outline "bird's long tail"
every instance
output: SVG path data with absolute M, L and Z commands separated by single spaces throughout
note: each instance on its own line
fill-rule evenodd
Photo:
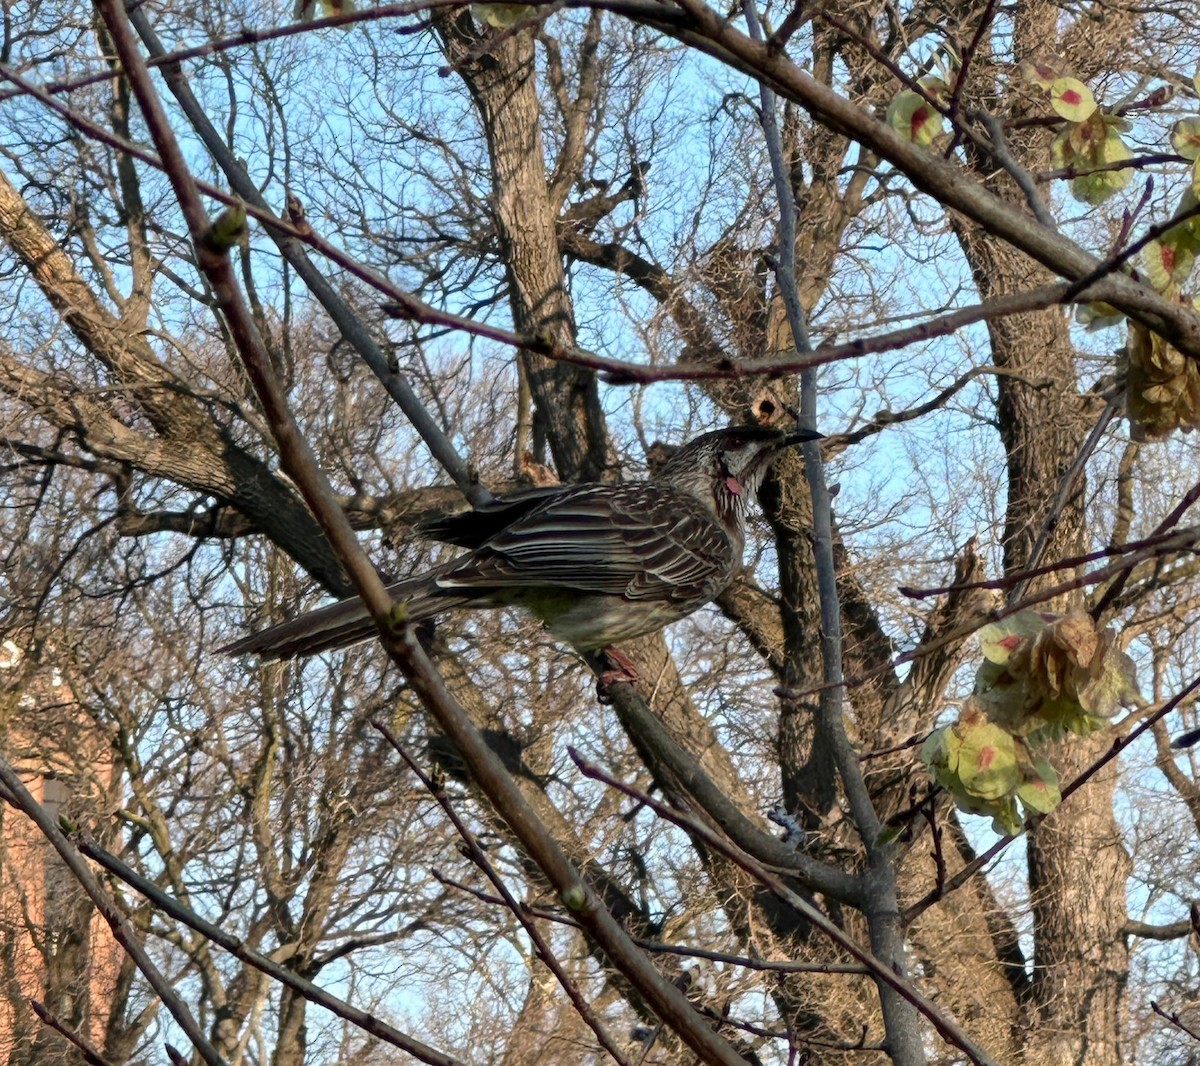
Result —
M 284 660 L 351 646 L 376 636 L 377 629 L 361 600 L 353 597 L 303 614 L 286 622 L 261 630 L 224 647 L 219 651 L 232 655 L 255 654 L 265 661 Z M 477 598 L 477 594 L 450 589 L 444 591 L 435 583 L 440 571 L 431 572 L 390 585 L 387 590 L 393 599 L 405 608 L 407 622 L 419 622 L 450 608 L 466 605 Z

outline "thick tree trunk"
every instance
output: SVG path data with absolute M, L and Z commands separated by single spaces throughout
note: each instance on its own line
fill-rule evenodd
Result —
M 1128 953 L 1122 930 L 1126 918 L 1125 885 L 1129 860 L 1113 810 L 1116 764 L 1096 776 L 1060 810 L 1030 832 L 1029 863 L 1035 946 L 1029 1061 L 1040 1066 L 1069 1061 L 1104 1066 L 1120 1063 L 1120 1000 L 1128 969 Z M 999 424 L 1007 458 L 1009 503 L 1003 539 L 1006 573 L 1023 569 L 1039 536 L 1047 538 L 1042 563 L 1083 551 L 1084 483 L 1081 477 L 1056 514 L 1051 514 L 1061 484 L 1087 430 L 1082 399 L 1076 387 L 1074 359 L 1063 311 L 1015 316 L 990 324 L 993 362 L 1020 375 L 999 378 Z M 1041 272 L 983 235 L 963 242 L 983 299 L 1046 282 Z M 1109 747 L 1112 737 L 1101 734 L 1091 738 L 1071 737 L 1059 745 L 1055 763 L 1066 780 Z M 1047 608 L 1062 611 L 1068 604 L 1051 602 Z
M 1125 1061 L 1122 1051 L 1122 1003 L 1129 970 L 1129 952 L 1123 928 L 1127 920 L 1126 883 L 1133 866 L 1112 810 L 1117 771 L 1114 761 L 1030 834 L 1028 848 L 1031 904 L 1034 918 L 1035 960 L 1032 989 L 1036 1015 L 1026 1061 L 1032 1066 L 1058 1066 L 1061 1062 L 1089 1066 L 1120 1066 Z M 1111 747 L 1111 737 L 1103 731 L 1085 740 L 1073 737 L 1064 742 L 1054 763 L 1068 780 Z
M 1030 834 L 1028 856 L 1035 943 L 1026 1060 L 1038 1066 L 1063 1063 L 1114 1066 L 1120 1062 L 1120 1002 L 1128 971 L 1128 953 L 1122 930 L 1126 919 L 1125 879 L 1130 865 L 1113 808 L 1115 764 L 1100 774 Z M 989 321 L 992 361 L 1010 373 L 998 378 L 998 423 L 1007 458 L 1008 500 L 1003 536 L 1005 572 L 1014 573 L 1027 566 L 1039 538 L 1044 538 L 1043 564 L 1084 551 L 1085 483 L 1083 477 L 1056 503 L 1063 481 L 1089 428 L 1083 399 L 1079 392 L 1066 312 L 1056 309 Z M 958 233 L 982 299 L 1024 290 L 1051 280 L 1036 264 L 983 232 L 962 226 Z M 1023 9 L 1016 43 L 1041 53 L 1055 37 L 1056 8 L 1044 3 Z M 1111 738 L 1101 734 L 1091 738 L 1069 737 L 1052 757 L 1066 780 L 1110 746 Z M 1009 146 L 1022 164 L 1035 170 L 1047 162 L 1047 134 L 1036 132 Z M 981 159 L 980 167 L 990 174 L 995 191 L 1010 198 L 1018 210 L 1028 210 L 1020 192 L 991 159 Z M 1066 601 L 1045 603 L 1050 610 L 1065 610 Z M 1040 585 L 1032 581 L 1023 592 L 1035 592 Z M 1063 575 L 1042 579 L 1043 588 Z
M 550 192 L 541 128 L 534 40 L 531 31 L 522 31 L 491 42 L 482 39 L 468 11 L 440 23 L 445 52 L 474 98 L 488 144 L 492 176 L 493 217 L 510 286 L 510 306 L 516 331 L 549 340 L 566 350 L 576 345 L 576 329 L 557 238 L 557 218 Z M 565 481 L 602 480 L 608 463 L 607 438 L 594 372 L 525 351 L 522 357 L 535 404 L 535 444 L 549 444 L 559 475 Z

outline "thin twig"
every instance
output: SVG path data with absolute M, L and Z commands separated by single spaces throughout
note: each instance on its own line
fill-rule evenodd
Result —
M 43 1023 L 60 1034 L 78 1049 L 84 1061 L 90 1066 L 111 1066 L 108 1060 L 99 1052 L 79 1033 L 61 1021 L 36 999 L 30 997 L 28 1001 L 33 1011 Z
M 953 127 L 957 125 L 957 117 L 963 92 L 970 67 L 985 35 L 991 27 L 995 15 L 997 0 L 988 0 L 970 41 L 960 56 L 960 63 L 946 114 Z M 945 156 L 949 156 L 960 136 L 957 129 Z
M 1179 522 L 1183 516 L 1200 498 L 1200 481 L 1197 481 L 1184 495 L 1155 528 L 1147 539 L 1162 537 Z M 1112 606 L 1124 588 L 1132 570 L 1126 569 L 1119 573 L 1115 581 L 1107 588 L 1099 601 L 1092 609 L 1092 617 L 1097 620 L 1101 619 Z
M 971 623 L 959 629 L 894 660 L 895 666 L 919 654 L 925 654 L 949 641 L 968 635 L 987 622 L 996 621 L 1078 589 L 1098 584 L 1131 571 L 1142 562 L 1178 551 L 1192 550 L 1200 538 L 1200 527 L 1188 527 L 1175 533 L 1155 536 L 1141 542 L 1136 550 L 1129 552 L 1118 562 L 1059 583 L 987 613 L 978 623 Z M 1097 618 L 1102 614 L 1101 607 L 1093 608 L 1093 616 Z M 1109 548 L 1103 554 L 1114 554 Z
M 1171 1012 L 1169 1013 L 1162 1009 L 1156 1001 L 1151 1001 L 1151 1007 L 1154 1013 L 1160 1016 L 1189 1037 L 1194 1041 L 1200 1042 L 1200 1034 L 1195 1031 L 1183 1023 L 1177 1012 Z
M 1027 202 L 1037 220 L 1043 225 L 1057 232 L 1057 224 L 1043 199 L 1032 174 L 1017 162 L 1009 150 L 1002 122 L 995 116 L 987 112 L 981 111 L 976 113 L 987 129 L 991 139 L 990 154 L 1014 180 L 1025 196 Z
M 862 964 L 811 962 L 761 959 L 684 945 L 666 943 L 639 937 L 634 940 L 643 949 L 656 954 L 668 954 L 702 959 L 756 971 L 790 973 L 808 973 L 862 975 L 869 972 Z M 508 903 L 503 899 L 448 876 L 434 868 L 431 873 L 439 883 L 467 893 L 485 903 L 508 907 Z M 572 928 L 582 930 L 580 923 L 562 914 L 522 901 L 519 906 L 523 912 L 539 919 Z
M 812 19 L 815 5 L 808 0 L 795 0 L 792 9 L 778 28 L 768 39 L 768 47 L 775 51 L 782 51 L 790 39 L 804 24 Z
M 172 983 L 161 972 L 150 958 L 137 934 L 113 899 L 103 888 L 77 848 L 68 840 L 49 813 L 33 797 L 5 758 L 0 754 L 0 783 L 7 791 L 9 799 L 30 818 L 59 855 L 110 927 L 114 937 L 137 967 L 208 1066 L 224 1066 L 224 1061 L 204 1034 Z
M 1009 368 L 988 365 L 973 368 L 965 372 L 929 400 L 914 407 L 897 412 L 881 410 L 865 424 L 850 432 L 827 437 L 826 450 L 832 455 L 845 446 L 857 443 L 887 428 L 920 418 L 929 413 L 940 408 L 952 397 L 977 378 L 986 375 L 1021 378 L 1034 387 L 1048 387 L 1054 383 L 1050 380 L 1030 381 L 1021 371 Z
M 614 1061 L 623 1066 L 631 1066 L 614 1039 L 575 983 L 566 972 L 549 943 L 512 894 L 472 832 L 454 808 L 445 789 L 437 785 L 420 767 L 389 727 L 381 721 L 375 720 L 370 724 L 389 742 L 441 808 L 463 841 L 467 856 L 486 876 L 499 894 L 500 901 L 519 922 L 534 946 L 537 955 L 556 978 L 579 1015 L 592 1030 L 600 1044 Z
M 1200 216 L 1200 202 L 1192 207 L 1160 223 L 1150 226 L 1142 236 L 1131 244 L 1107 257 L 1092 270 L 1068 286 L 1063 302 L 1074 301 L 1092 285 L 1117 271 L 1135 255 L 1148 245 L 1176 227 L 1189 220 Z
M 891 988 L 927 1019 L 946 1042 L 962 1051 L 972 1063 L 981 1066 L 995 1062 L 986 1051 L 980 1049 L 958 1023 L 919 991 L 909 979 L 859 945 L 822 912 L 789 888 L 780 878 L 735 845 L 700 821 L 674 809 L 656 798 L 617 779 L 581 756 L 572 746 L 567 752 L 583 774 L 621 792 L 652 810 L 660 817 L 703 839 L 710 847 L 724 855 L 754 877 L 782 901 L 795 910 L 840 948 L 865 965 L 877 982 Z
M 86 836 L 81 836 L 78 841 L 79 850 L 149 900 L 158 911 L 180 922 L 243 962 L 291 989 L 308 1001 L 320 1006 L 374 1037 L 434 1066 L 464 1066 L 461 1060 L 423 1043 L 367 1012 L 355 1007 L 265 955 L 248 946 L 238 937 L 198 916 L 194 911 Z
M 146 60 L 148 66 L 156 67 L 166 63 L 179 63 L 220 53 L 235 48 L 313 32 L 332 27 L 345 27 L 356 23 L 408 16 L 445 8 L 460 8 L 463 0 L 415 0 L 415 2 L 396 3 L 362 8 L 302 23 L 297 22 L 260 29 L 245 29 L 235 34 L 200 45 L 177 49 Z M 43 86 L 44 90 L 55 95 L 72 92 L 92 85 L 110 81 L 120 70 L 107 67 L 102 71 L 48 82 Z M 19 86 L 12 90 L 0 91 L 0 103 L 24 94 L 29 90 Z M 132 14 L 141 12 L 131 4 L 126 9 Z
M 1121 556 L 1162 545 L 1169 542 L 1172 550 L 1176 550 L 1179 533 L 1163 532 L 1116 546 L 1111 546 L 1067 558 L 1030 569 L 1025 568 L 1002 577 L 968 582 L 957 582 L 946 586 L 923 588 L 900 586 L 896 589 L 900 594 L 913 599 L 923 599 L 971 589 L 1005 589 L 1017 582 L 1109 558 Z
M 867 761 L 921 746 L 929 736 L 928 731 L 910 737 L 901 743 L 887 748 L 873 750 L 859 754 L 860 761 Z
M 1111 251 L 1121 250 L 1125 246 L 1136 220 L 1145 209 L 1149 202 L 1154 186 L 1154 180 L 1153 175 L 1148 175 L 1141 194 L 1133 209 L 1125 208 L 1122 214 L 1122 223 L 1111 244 Z
M 796 1034 L 792 1032 L 772 1029 L 752 1023 L 738 1020 L 726 1014 L 719 1015 L 710 1008 L 705 1008 L 705 1013 L 716 1022 L 729 1025 L 755 1036 L 768 1039 L 789 1041 L 789 1046 L 795 1043 L 825 1050 L 870 1052 L 887 1052 L 890 1046 L 886 1043 L 867 1044 L 866 1039 L 870 1029 L 864 1025 L 860 1037 L 857 1041 L 828 1041 Z
M 1013 584 L 1008 595 L 1015 600 L 1024 594 L 1030 579 L 1030 571 L 1038 566 L 1065 507 L 1075 488 L 1077 481 L 1111 421 L 1124 403 L 1124 393 L 1115 389 L 1101 415 L 1081 446 L 1067 471 L 1062 475 L 1054 498 L 1043 522 L 1025 565 L 1022 569 L 1024 577 Z
M 439 310 L 406 293 L 402 302 L 384 306 L 385 312 L 420 323 L 443 326 L 532 351 L 545 357 L 597 370 L 609 385 L 644 384 L 668 381 L 702 381 L 762 375 L 772 379 L 850 359 L 893 350 L 947 335 L 976 322 L 1044 309 L 1060 304 L 1068 286 L 1064 283 L 1056 283 L 1023 292 L 1007 294 L 927 319 L 917 324 L 881 334 L 815 347 L 791 356 L 739 360 L 723 359 L 713 362 L 681 362 L 655 366 L 602 356 L 584 349 L 559 347 L 545 337 L 527 336 Z M 391 285 L 378 279 L 371 283 L 382 292 Z M 322 253 L 334 259 L 337 251 L 321 247 Z M 338 259 L 339 265 L 351 270 L 351 265 Z
M 930 827 L 933 847 L 931 854 L 934 860 L 936 873 L 935 884 L 935 891 L 943 890 L 947 879 L 947 865 L 943 850 L 943 828 L 936 823 L 937 794 L 927 798 L 923 809 L 923 813 Z
M 926 103 L 945 118 L 950 119 L 948 106 L 917 79 L 909 75 L 874 41 L 860 33 L 834 13 L 829 6 L 821 5 L 815 15 L 867 52 L 876 63 L 886 70 L 906 89 L 917 94 Z M 976 140 L 974 133 L 957 120 L 951 120 L 955 133 Z
M 1040 184 L 1055 180 L 1075 178 L 1124 169 L 1140 169 L 1161 163 L 1190 163 L 1189 158 L 1172 153 L 1156 153 L 1089 167 L 1067 166 L 1037 173 L 1034 179 Z

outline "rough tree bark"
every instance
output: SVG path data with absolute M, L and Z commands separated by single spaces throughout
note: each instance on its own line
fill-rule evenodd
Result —
M 475 102 L 487 143 L 492 175 L 493 219 L 509 284 L 509 302 L 516 330 L 546 339 L 568 350 L 576 345 L 575 323 L 557 240 L 558 217 L 546 170 L 533 35 L 528 31 L 507 35 L 479 29 L 468 10 L 437 23 L 447 59 L 459 74 Z M 608 472 L 607 440 L 595 372 L 525 351 L 520 355 L 535 404 L 535 444 L 549 445 L 559 476 L 565 481 L 602 481 Z
M 1112 806 L 1118 770 L 1114 761 L 1029 835 L 1028 857 L 1034 939 L 1033 978 L 1029 988 L 1025 1061 L 1041 1066 L 1070 1062 L 1114 1066 L 1121 1062 L 1121 999 L 1130 964 L 1123 929 L 1127 917 L 1125 884 L 1131 865 Z M 1007 458 L 1007 506 L 1003 536 L 1005 572 L 1014 573 L 1026 567 L 1039 537 L 1046 540 L 1040 562 L 1052 562 L 1087 550 L 1084 535 L 1085 480 L 1081 474 L 1057 511 L 1054 503 L 1089 427 L 1087 401 L 1081 396 L 1065 310 L 1057 309 L 996 319 L 988 322 L 993 363 L 1013 372 L 997 378 L 999 430 Z M 980 295 L 984 299 L 1045 284 L 1051 277 L 1005 243 L 976 228 L 959 223 L 958 235 Z M 1057 39 L 1058 9 L 1050 3 L 1024 5 L 1018 16 L 1014 44 L 1019 59 L 1055 51 L 1046 44 Z M 1112 738 L 1102 732 L 1090 738 L 1071 738 L 1060 746 L 1055 763 L 1066 780 L 1108 749 Z M 1048 134 L 1036 132 L 1009 144 L 1019 163 L 1033 171 L 1049 167 Z M 1021 211 L 1029 210 L 1022 194 L 993 158 L 977 160 L 990 187 Z M 1061 577 L 1054 575 L 1027 584 L 1028 593 L 1049 586 Z M 989 78 L 997 75 L 984 48 L 978 62 Z M 1060 599 L 1045 606 L 1062 612 L 1071 602 Z M 997 105 L 1012 110 L 1012 100 Z

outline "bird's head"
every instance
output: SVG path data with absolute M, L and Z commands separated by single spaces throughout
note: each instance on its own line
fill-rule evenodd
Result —
M 818 439 L 822 434 L 795 428 L 785 430 L 761 426 L 728 427 L 698 436 L 678 449 L 656 474 L 655 479 L 669 482 L 715 504 L 719 513 L 725 516 L 727 507 L 739 516 L 744 513 L 746 501 L 756 493 L 772 460 L 784 449 L 807 440 Z

